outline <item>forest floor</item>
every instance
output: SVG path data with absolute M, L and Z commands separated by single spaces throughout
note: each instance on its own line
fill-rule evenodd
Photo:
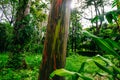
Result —
M 39 69 L 42 57 L 42 55 L 40 54 L 31 54 L 27 53 L 25 60 L 26 60 L 28 67 L 27 69 L 14 70 L 10 68 L 5 68 L 8 58 L 8 53 L 1 53 L 0 56 L 0 80 L 37 80 Z M 102 72 L 94 63 L 91 59 L 95 59 L 96 60 L 100 63 L 104 65 L 104 62 L 98 58 L 96 57 L 91 57 L 76 55 L 72 55 L 68 57 L 67 57 L 66 61 L 66 65 L 65 68 L 70 71 L 78 72 L 81 67 L 81 64 L 86 61 L 87 61 L 87 63 L 84 67 L 84 71 L 82 72 L 86 73 L 86 75 L 90 76 L 94 76 L 96 72 Z

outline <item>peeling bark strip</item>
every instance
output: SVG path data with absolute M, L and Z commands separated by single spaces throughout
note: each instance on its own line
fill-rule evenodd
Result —
M 46 36 L 44 44 L 44 48 L 43 53 L 42 62 L 40 68 L 39 79 L 37 80 L 49 80 L 49 77 L 50 73 L 54 71 L 55 69 L 64 68 L 65 64 L 66 56 L 66 48 L 67 44 L 68 30 L 69 25 L 70 9 L 70 4 L 71 0 L 52 0 L 51 6 L 51 10 L 49 16 L 47 28 Z M 64 78 L 56 76 L 52 79 L 55 80 L 63 80 Z
M 57 0 L 57 2 L 56 7 L 60 7 L 61 3 L 62 5 L 62 0 Z

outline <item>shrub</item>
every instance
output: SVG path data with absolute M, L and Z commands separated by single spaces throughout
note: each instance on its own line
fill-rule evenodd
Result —
M 2 52 L 8 50 L 9 50 L 11 41 L 13 40 L 11 40 L 12 38 L 12 33 L 13 27 L 8 23 L 0 23 L 0 52 Z

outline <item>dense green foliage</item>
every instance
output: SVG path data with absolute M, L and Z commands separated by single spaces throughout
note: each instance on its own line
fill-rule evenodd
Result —
M 0 80 L 20 80 L 24 79 L 33 80 L 37 80 L 38 73 L 39 69 L 39 65 L 41 61 L 41 55 L 39 54 L 33 55 L 35 54 L 30 55 L 30 53 L 26 53 L 27 55 L 25 59 L 28 65 L 28 68 L 26 69 L 22 69 L 16 70 L 9 68 L 4 67 L 6 66 L 8 57 L 8 53 L 1 53 L 0 56 L 0 65 L 1 63 L 0 68 Z
M 12 32 L 13 28 L 9 23 L 0 23 L 0 52 L 9 51 L 10 49 L 11 42 L 12 40 L 12 34 L 13 36 Z
M 114 70 L 110 67 L 109 66 L 108 62 L 106 62 L 106 60 L 100 58 L 96 56 L 97 57 L 88 57 L 77 55 L 72 55 L 68 57 L 67 56 L 66 68 L 65 66 L 66 70 L 68 70 L 73 72 L 77 72 L 84 76 L 88 77 L 89 78 L 93 78 L 98 79 L 98 78 L 102 79 L 103 78 L 102 76 L 104 75 L 104 78 L 107 79 L 107 75 L 109 77 L 111 77 L 111 75 L 108 75 L 107 72 L 98 67 L 97 66 L 94 62 L 94 59 L 99 64 L 104 66 L 108 66 L 109 71 L 110 70 Z M 31 80 L 37 80 L 37 78 L 40 64 L 39 66 L 40 61 L 41 63 L 41 58 L 42 58 L 40 54 L 36 54 L 26 53 L 27 54 L 25 59 L 28 65 L 28 68 L 26 69 L 15 70 L 10 68 L 5 68 L 6 62 L 6 61 L 8 58 L 8 54 L 6 53 L 2 53 L 0 56 L 0 79 L 5 80 L 3 79 L 14 80 L 28 79 Z M 72 77 L 72 76 L 67 76 L 66 80 L 76 80 L 76 79 L 72 79 L 75 78 L 75 76 Z M 111 55 L 105 55 L 104 57 L 108 58 L 112 60 L 113 56 Z M 111 62 L 117 64 L 117 62 L 118 62 L 116 59 Z M 65 72 L 63 75 L 66 74 Z M 118 75 L 117 75 L 118 77 L 120 76 Z M 84 64 L 85 62 L 85 66 Z M 82 67 L 83 66 L 85 67 Z
M 42 56 L 41 58 L 41 54 L 36 54 L 26 53 L 26 57 L 25 59 L 28 65 L 28 68 L 26 69 L 22 69 L 16 70 L 9 68 L 5 68 L 7 61 L 6 61 L 8 58 L 8 53 L 1 53 L 0 56 L 0 65 L 1 63 L 0 68 L 0 79 L 3 80 L 5 79 L 10 80 L 17 80 L 26 79 L 33 80 L 37 80 L 38 73 L 41 60 Z M 67 70 L 74 71 L 76 72 L 79 71 L 80 68 L 82 63 L 91 57 L 87 57 L 76 55 L 72 55 L 67 58 L 66 67 Z M 95 74 L 95 72 L 101 72 L 101 70 L 91 61 L 85 66 L 84 70 L 86 73 L 90 73 L 91 75 L 88 76 L 90 77 L 90 76 Z M 97 59 L 97 61 L 98 61 L 102 64 L 104 65 L 104 62 L 98 58 L 94 57 L 91 58 L 93 59 Z M 71 77 L 70 76 L 68 80 L 70 80 Z M 89 70 L 88 68 L 89 66 Z
M 120 23 L 119 18 L 120 14 L 120 10 L 118 9 L 114 10 L 110 10 L 109 12 L 102 11 L 98 11 L 104 9 L 104 5 L 108 4 L 107 0 L 85 0 L 85 4 L 83 8 L 79 7 L 72 10 L 71 15 L 70 21 L 69 34 L 67 48 L 67 56 L 65 69 L 58 69 L 52 73 L 51 72 L 50 78 L 51 78 L 55 75 L 62 76 L 66 77 L 66 80 L 86 80 L 90 79 L 95 80 L 99 79 L 100 80 L 119 80 L 120 78 Z M 14 35 L 15 27 L 15 22 L 17 18 L 16 14 L 20 7 L 22 7 L 18 0 L 1 0 L 0 3 L 0 12 L 1 10 L 0 19 L 0 80 L 36 80 L 38 79 L 39 69 L 42 57 L 42 53 L 43 49 L 45 34 L 46 34 L 47 18 L 50 3 L 49 0 L 45 2 L 41 0 L 31 0 L 30 13 L 26 16 L 20 21 L 16 24 L 21 25 L 19 24 L 26 25 L 24 29 L 22 28 L 17 31 L 19 36 Z M 80 12 L 83 11 L 92 6 L 94 6 L 96 10 L 96 14 L 95 16 L 90 18 L 89 21 L 93 24 L 87 28 L 83 29 L 83 26 L 80 20 L 83 16 L 80 15 L 84 12 Z M 26 69 L 21 68 L 15 69 L 18 65 L 19 61 L 24 57 L 27 65 Z M 111 7 L 118 7 L 120 2 L 118 1 L 120 0 L 113 0 Z M 19 53 L 17 52 L 14 54 L 14 58 L 13 60 L 9 59 L 10 58 L 13 51 L 19 51 L 19 49 L 23 50 Z M 18 41 L 16 42 L 21 42 L 21 44 L 14 45 L 14 38 L 17 37 Z M 8 69 L 8 65 L 13 67 Z M 83 9 L 84 10 L 79 10 L 80 8 Z M 8 61 L 12 62 L 8 64 Z M 19 57 L 19 54 L 23 54 L 21 55 Z M 103 22 L 106 21 L 107 19 L 107 22 Z M 15 65 L 10 65 L 13 64 Z

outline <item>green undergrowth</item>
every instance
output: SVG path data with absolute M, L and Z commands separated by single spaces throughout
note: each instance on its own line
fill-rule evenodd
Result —
M 14 70 L 10 68 L 5 68 L 7 61 L 8 57 L 8 53 L 4 53 L 6 54 L 0 54 L 0 80 L 37 80 L 38 76 L 39 69 L 42 57 L 42 55 L 41 54 L 37 54 L 27 53 L 25 59 L 28 66 L 27 69 Z M 89 57 L 77 55 L 72 55 L 68 57 L 67 57 L 66 61 L 66 65 L 65 68 L 70 71 L 73 71 L 78 72 L 80 68 L 82 63 L 86 61 L 87 61 L 87 63 L 84 68 L 84 72 L 88 73 L 92 75 L 96 72 L 98 71 L 102 71 L 89 59 L 97 59 L 95 60 L 104 65 L 104 61 L 103 63 L 100 59 L 93 57 Z M 88 75 L 87 73 L 86 75 Z
M 6 54 L 0 54 L 0 80 L 37 80 L 38 76 L 39 68 L 41 61 L 41 57 L 42 59 L 41 54 L 38 54 L 26 53 L 27 54 L 25 58 L 27 65 L 27 69 L 22 69 L 16 70 L 9 68 L 7 68 L 5 67 L 7 63 L 8 57 L 8 53 L 4 53 Z
M 102 74 L 103 71 L 99 68 L 97 67 L 93 61 L 94 60 L 98 62 L 103 65 L 105 65 L 105 63 L 100 59 L 96 57 L 90 57 L 78 55 L 71 55 L 73 56 L 69 56 L 66 61 L 66 68 L 65 66 L 66 70 L 67 70 L 75 72 L 78 72 L 83 74 L 89 77 L 93 77 L 96 76 L 96 73 L 101 72 Z M 86 63 L 82 71 L 83 72 L 79 72 L 79 71 L 81 67 L 82 63 L 84 63 L 85 61 Z M 66 80 L 72 80 L 70 78 Z
M 0 55 L 0 69 L 4 68 L 7 62 L 8 58 L 7 53 L 3 53 L 1 54 Z

